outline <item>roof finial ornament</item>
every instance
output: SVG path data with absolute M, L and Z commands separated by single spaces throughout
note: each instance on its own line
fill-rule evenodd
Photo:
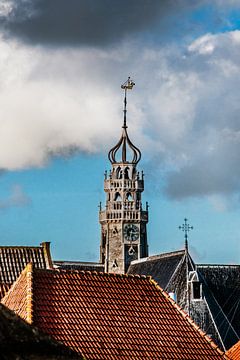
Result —
M 124 91 L 124 111 L 123 109 L 124 115 L 124 119 L 123 128 L 127 128 L 126 122 L 126 118 L 127 108 L 126 110 L 127 104 L 127 90 L 132 90 L 132 89 L 135 84 L 133 81 L 129 76 L 128 79 L 125 83 L 124 82 L 121 86 L 121 89 L 125 90 Z
M 188 232 L 189 234 L 190 230 L 193 230 L 193 226 L 191 226 L 187 223 L 188 219 L 186 218 L 185 217 L 184 222 L 180 227 L 179 225 L 179 229 L 183 231 L 184 233 L 185 231 L 185 236 L 184 234 L 185 240 L 185 249 L 188 250 Z

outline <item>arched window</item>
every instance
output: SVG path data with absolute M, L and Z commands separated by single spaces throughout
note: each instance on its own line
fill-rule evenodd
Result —
M 127 166 L 124 171 L 124 177 L 125 179 L 129 179 L 129 169 Z
M 119 192 L 118 192 L 115 194 L 114 201 L 122 201 L 122 200 L 121 196 Z
M 116 171 L 116 178 L 118 179 L 122 179 L 122 171 L 121 167 L 118 167 Z
M 129 191 L 126 195 L 126 200 L 129 201 L 133 201 L 133 198 L 130 192 Z

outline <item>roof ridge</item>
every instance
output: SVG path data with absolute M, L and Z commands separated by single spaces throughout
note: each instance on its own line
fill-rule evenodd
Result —
M 104 265 L 98 262 L 92 262 L 73 260 L 53 260 L 54 265 L 55 264 L 57 263 L 66 264 L 64 263 L 69 264 L 69 263 L 72 264 L 93 264 L 97 266 L 102 266 Z
M 181 307 L 173 300 L 167 292 L 163 290 L 159 284 L 153 279 L 150 279 L 150 281 L 164 296 L 166 298 L 172 303 L 175 308 L 183 317 L 189 323 L 198 331 L 200 335 L 206 339 L 211 346 L 219 352 L 219 354 L 223 356 L 223 359 L 229 359 L 229 357 L 220 349 L 218 345 L 216 345 L 214 341 L 207 335 L 207 333 L 202 330 L 201 329 Z
M 10 294 L 14 291 L 15 288 L 18 284 L 20 280 L 20 279 L 22 276 L 27 270 L 27 266 L 26 266 L 18 277 L 13 283 L 7 292 L 1 300 L 2 303 L 3 301 L 3 305 L 5 301 L 8 297 L 9 299 Z
M 153 260 L 166 257 L 169 256 L 173 256 L 182 254 L 182 256 L 185 252 L 185 251 L 183 248 L 182 250 L 178 250 L 170 252 L 158 254 L 157 255 L 153 255 L 139 259 L 140 260 L 134 260 L 130 263 L 133 264 L 135 264 L 143 262 L 149 260 Z
M 109 273 L 96 271 L 86 270 L 72 269 L 52 268 L 45 269 L 39 268 L 37 268 L 33 266 L 33 273 L 36 272 L 50 272 L 69 273 L 77 273 L 85 275 L 95 275 L 101 277 L 101 276 L 110 277 L 117 277 L 132 278 L 145 279 L 149 280 L 152 279 L 152 276 L 148 275 L 131 274 L 127 274 Z M 31 264 L 32 265 L 30 262 L 27 266 Z
M 227 267 L 233 267 L 240 268 L 240 265 L 238 264 L 196 264 L 197 267 L 207 267 L 205 268 L 210 267 L 214 268 Z
M 34 268 L 32 263 L 28 263 L 26 267 L 23 270 L 2 299 L 1 298 L 1 303 L 5 305 L 9 298 L 10 300 L 12 294 L 18 286 L 21 281 L 23 276 L 26 274 L 27 281 L 27 285 L 26 306 L 26 321 L 30 323 L 30 325 L 33 321 L 33 301 L 32 303 L 33 297 L 33 284 L 32 280 L 33 274 L 33 268 Z
M 27 299 L 26 312 L 27 314 L 26 321 L 31 324 L 33 323 L 33 272 L 34 268 L 33 263 L 28 263 L 25 269 L 27 273 L 27 296 L 26 294 Z
M 0 249 L 6 249 L 4 248 L 9 249 L 16 249 L 14 248 L 21 249 L 26 249 L 24 248 L 31 249 L 29 248 L 34 249 L 42 249 L 44 248 L 40 245 L 41 246 L 20 246 L 22 245 L 16 246 L 1 246 L 0 244 Z
M 168 285 L 169 285 L 176 274 L 180 267 L 184 262 L 186 258 L 186 251 L 183 257 L 182 257 L 176 267 L 169 280 L 166 286 L 166 289 Z

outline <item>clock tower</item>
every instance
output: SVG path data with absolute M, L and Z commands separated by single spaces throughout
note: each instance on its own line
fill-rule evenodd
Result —
M 136 167 L 141 158 L 141 152 L 130 140 L 127 132 L 126 115 L 127 112 L 126 107 L 127 103 L 126 99 L 127 91 L 131 89 L 135 84 L 129 78 L 121 87 L 124 91 L 125 95 L 124 100 L 124 120 L 122 128 L 122 134 L 119 141 L 109 152 L 108 157 L 111 163 L 112 167 L 109 174 L 105 173 L 104 188 L 106 195 L 106 204 L 103 210 L 100 205 L 99 218 L 101 229 L 100 262 L 104 264 L 105 272 L 126 273 L 131 261 L 148 256 L 147 233 L 146 227 L 148 220 L 148 204 L 143 211 L 141 197 L 144 190 L 144 175 L 142 171 L 141 175 Z

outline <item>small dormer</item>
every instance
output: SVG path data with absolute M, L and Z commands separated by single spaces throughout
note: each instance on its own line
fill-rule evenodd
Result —
M 202 284 L 199 279 L 199 275 L 198 275 L 197 271 L 190 271 L 189 274 L 189 278 L 190 290 L 191 300 L 202 300 Z

